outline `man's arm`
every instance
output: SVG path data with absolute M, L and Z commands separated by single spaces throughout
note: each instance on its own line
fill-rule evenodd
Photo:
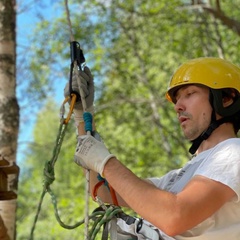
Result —
M 91 170 L 91 187 L 93 188 L 95 184 L 97 172 L 104 176 L 108 182 L 118 193 L 118 201 L 122 204 L 126 204 L 145 219 L 163 231 L 170 236 L 174 236 L 192 228 L 203 221 L 217 211 L 218 209 L 235 196 L 234 191 L 225 185 L 215 181 L 199 176 L 194 177 L 181 192 L 176 195 L 159 189 L 150 183 L 139 178 L 117 160 L 106 148 L 103 144 L 90 136 L 86 136 L 79 140 L 74 159 L 77 164 Z M 83 86 L 88 86 L 85 93 L 87 106 L 90 110 L 93 105 L 94 88 L 93 87 L 93 79 L 89 69 L 85 67 L 84 72 L 80 72 Z M 76 104 L 75 111 L 75 121 L 78 126 L 79 135 L 85 135 L 84 123 L 77 124 L 77 122 L 82 121 L 82 110 L 81 105 Z M 98 195 L 106 202 L 111 202 L 110 195 L 107 189 L 101 188 Z M 67 92 L 69 88 L 66 88 L 66 95 L 68 96 Z
M 113 204 L 113 203 L 109 189 L 105 186 L 103 185 L 98 189 L 97 196 L 105 203 Z M 95 171 L 90 171 L 90 193 L 93 199 L 94 200 L 95 200 L 93 197 L 93 192 L 94 188 L 99 181 L 98 178 L 98 173 L 94 172 Z M 78 136 L 81 136 L 86 135 L 84 122 L 80 122 L 78 125 Z M 125 201 L 121 198 L 117 192 L 116 191 L 116 195 L 118 202 L 119 206 L 125 207 L 129 207 L 128 206 Z M 95 124 L 93 119 L 93 130 L 96 130 Z
M 235 196 L 235 192 L 227 186 L 221 183 L 199 176 L 194 177 L 181 192 L 176 195 L 159 189 L 136 176 L 115 158 L 111 158 L 105 165 L 103 174 L 113 188 L 117 189 L 118 193 L 126 202 L 130 207 L 145 219 L 163 231 L 170 236 L 174 236 L 182 233 L 200 223 L 217 211 L 218 209 Z

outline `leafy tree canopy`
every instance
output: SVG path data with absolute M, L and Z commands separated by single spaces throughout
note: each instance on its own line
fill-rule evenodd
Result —
M 191 5 L 192 1 L 165 0 L 117 1 L 82 1 L 80 5 L 78 1 L 72 0 L 70 6 L 71 18 L 75 39 L 79 41 L 84 51 L 87 62 L 94 75 L 96 87 L 96 120 L 97 128 L 109 149 L 123 162 L 141 177 L 160 176 L 171 169 L 180 167 L 189 157 L 188 149 L 189 145 L 184 139 L 179 127 L 173 107 L 165 98 L 165 94 L 169 80 L 175 69 L 184 61 L 193 58 L 207 56 L 223 57 L 239 65 L 239 37 L 222 19 L 206 11 L 207 4 Z M 54 6 L 62 13 L 55 18 L 40 21 L 31 37 L 31 52 L 28 62 L 30 73 L 28 94 L 36 99 L 46 98 L 51 91 L 54 82 L 60 78 L 68 79 L 70 59 L 69 38 L 69 30 L 63 3 L 58 3 Z M 57 121 L 56 105 L 51 100 L 39 101 L 39 105 L 44 105 L 43 109 L 39 112 L 34 132 L 34 144 L 29 145 L 29 151 L 26 158 L 19 195 L 19 239 L 23 239 L 26 235 L 25 230 L 33 219 L 33 211 L 37 196 L 41 191 L 40 180 L 45 159 L 50 159 L 57 130 Z M 63 148 L 62 156 L 56 170 L 59 178 L 53 187 L 62 198 L 60 206 L 70 206 L 67 215 L 75 219 L 83 213 L 83 198 L 76 197 L 84 182 L 83 177 L 78 180 L 79 169 L 69 161 L 73 156 L 76 141 L 73 126 L 70 127 Z M 61 239 L 68 239 L 71 234 L 64 231 L 58 232 L 53 219 L 53 210 L 48 207 L 49 201 L 43 208 L 43 212 L 36 235 L 40 239 L 56 239 L 61 235 Z M 239 21 L 238 8 L 240 1 L 221 1 L 221 12 L 230 18 Z M 212 4 L 212 9 L 217 10 L 216 5 Z M 46 235 L 42 229 L 48 229 Z

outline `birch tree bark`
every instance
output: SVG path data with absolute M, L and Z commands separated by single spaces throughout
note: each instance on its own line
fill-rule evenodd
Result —
M 17 191 L 18 168 L 16 165 L 16 159 L 17 141 L 19 125 L 19 108 L 16 96 L 16 36 L 15 32 L 16 22 L 16 14 L 15 10 L 16 6 L 16 0 L 0 0 L 0 223 L 1 239 L 7 240 L 8 239 L 15 239 L 15 228 Z

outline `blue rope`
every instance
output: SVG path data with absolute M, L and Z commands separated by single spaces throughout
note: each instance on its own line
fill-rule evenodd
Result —
M 86 132 L 90 131 L 92 134 L 92 114 L 89 112 L 85 112 L 83 113 L 83 117 L 85 124 L 85 130 Z

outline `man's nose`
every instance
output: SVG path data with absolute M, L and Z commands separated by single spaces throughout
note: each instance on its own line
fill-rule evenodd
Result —
M 175 104 L 174 107 L 175 111 L 178 113 L 184 111 L 185 111 L 185 106 L 183 101 L 180 97 L 179 99 L 177 99 Z

